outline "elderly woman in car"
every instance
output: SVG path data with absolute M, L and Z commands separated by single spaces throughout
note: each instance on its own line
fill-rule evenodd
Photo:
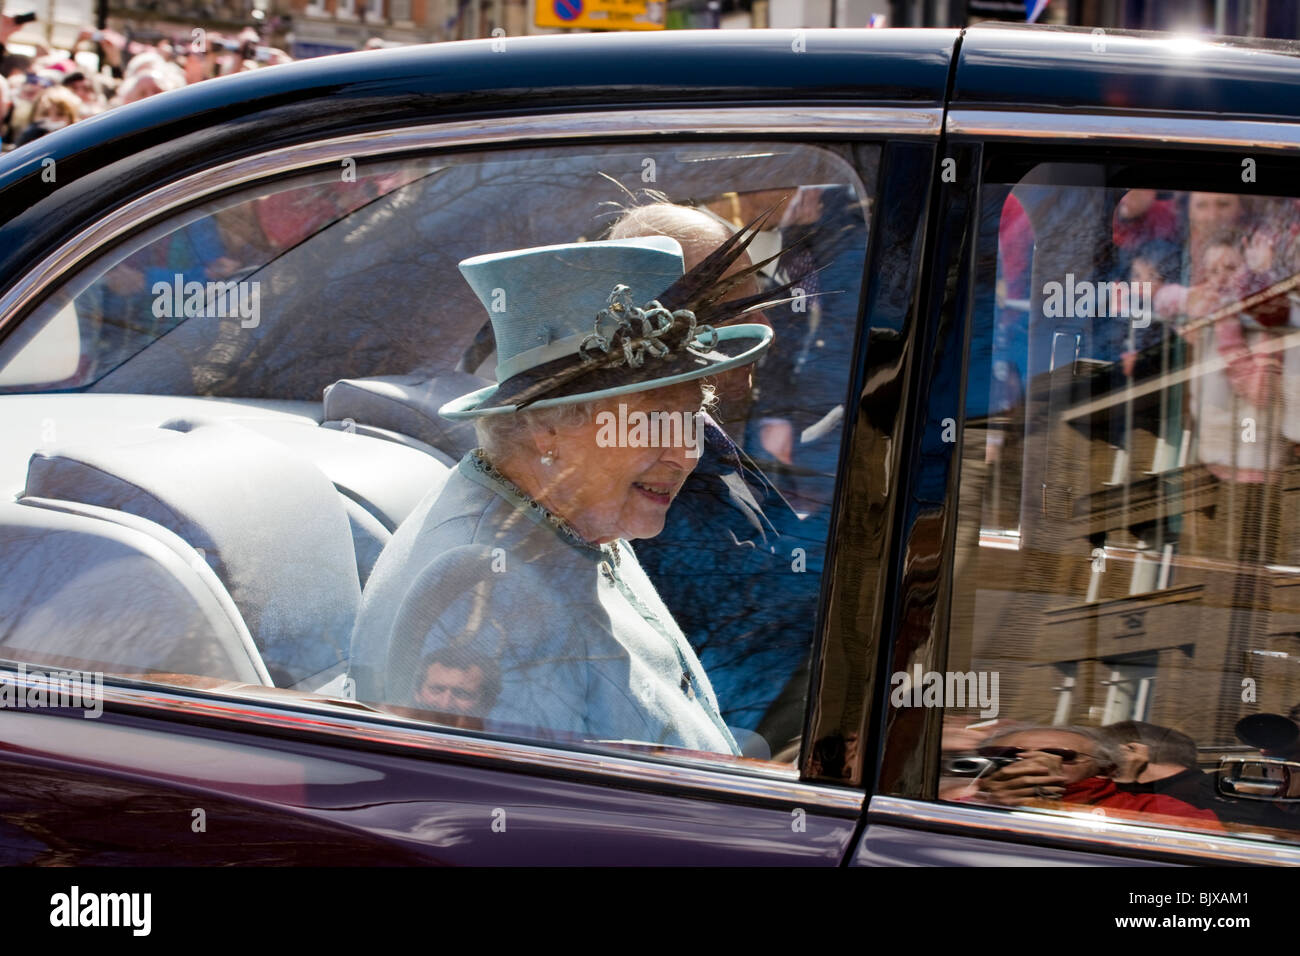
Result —
M 763 305 L 760 296 L 726 298 L 763 263 L 726 274 L 755 232 L 744 230 L 686 274 L 680 244 L 669 237 L 608 240 L 480 255 L 460 263 L 462 273 L 489 312 L 497 345 L 497 384 L 461 397 L 440 409 L 445 418 L 474 420 L 481 446 L 468 454 L 398 530 L 373 570 L 353 637 L 352 671 L 359 699 L 404 704 L 412 701 L 418 662 L 430 653 L 494 661 L 501 681 L 489 713 L 476 714 L 493 730 L 554 738 L 645 742 L 734 755 L 738 750 L 698 659 L 640 566 L 629 541 L 659 535 L 669 508 L 700 455 L 698 416 L 712 395 L 705 379 L 755 361 L 772 340 L 770 328 L 752 323 L 721 325 Z

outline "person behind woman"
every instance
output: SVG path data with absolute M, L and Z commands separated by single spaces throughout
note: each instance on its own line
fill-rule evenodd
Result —
M 749 240 L 741 234 L 684 275 L 681 244 L 665 236 L 542 247 L 473 257 L 459 266 L 489 312 L 497 345 L 497 384 L 460 397 L 440 409 L 444 418 L 474 419 L 481 446 L 467 455 L 401 526 L 373 569 L 353 637 L 351 670 L 358 699 L 404 705 L 411 700 L 416 663 L 434 650 L 497 662 L 501 689 L 484 726 L 535 736 L 646 742 L 730 754 L 739 752 L 698 659 L 642 569 L 628 541 L 655 536 L 700 453 L 698 416 L 712 393 L 702 380 L 755 361 L 772 339 L 770 328 L 752 324 L 712 327 L 760 304 L 756 296 L 720 301 L 748 272 L 722 277 Z
M 805 534 L 801 519 L 724 428 L 743 436 L 752 402 L 751 374 L 758 365 L 742 367 L 715 378 L 720 408 L 708 412 L 704 452 L 668 514 L 664 532 L 638 546 L 638 560 L 674 614 L 708 672 L 729 726 L 757 732 L 771 753 L 786 748 L 801 735 L 804 713 L 803 693 L 782 693 L 793 682 L 806 689 L 810 623 L 815 619 L 825 541 Z M 659 201 L 629 208 L 612 226 L 610 238 L 664 235 L 681 242 L 686 266 L 692 268 L 733 235 L 734 226 L 703 210 Z M 747 756 L 764 753 L 759 740 L 741 738 Z M 731 295 L 755 294 L 761 288 L 756 276 Z M 804 556 L 807 573 L 792 573 L 792 553 Z M 748 313 L 741 320 L 768 324 L 763 313 Z M 786 386 L 779 378 L 769 378 L 759 388 Z M 737 258 L 736 271 L 752 264 L 748 255 Z M 762 362 L 771 364 L 778 345 L 765 352 Z

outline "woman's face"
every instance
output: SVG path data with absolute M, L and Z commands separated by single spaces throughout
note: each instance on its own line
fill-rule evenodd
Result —
M 1209 232 L 1215 229 L 1230 227 L 1237 221 L 1241 214 L 1240 199 L 1237 195 L 1194 192 L 1189 196 L 1188 209 L 1189 223 L 1195 232 Z
M 667 511 L 697 462 L 703 433 L 698 423 L 702 400 L 701 383 L 695 381 L 657 390 L 630 394 L 602 402 L 590 424 L 556 430 L 553 440 L 554 464 L 545 468 L 546 480 L 541 499 L 566 519 L 585 539 L 602 544 L 620 538 L 631 540 L 654 537 L 663 530 Z

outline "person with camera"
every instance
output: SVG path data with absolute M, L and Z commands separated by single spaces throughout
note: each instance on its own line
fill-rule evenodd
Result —
M 988 763 L 958 800 L 1013 806 L 1054 806 L 1061 803 L 1103 808 L 1106 816 L 1114 812 L 1121 816 L 1158 816 L 1176 818 L 1181 826 L 1193 821 L 1203 828 L 1222 830 L 1222 824 L 1214 813 L 1165 794 L 1121 791 L 1110 777 L 1123 763 L 1124 756 L 1110 739 L 1093 728 L 1077 726 L 1030 726 L 1006 730 L 989 737 L 976 750 Z

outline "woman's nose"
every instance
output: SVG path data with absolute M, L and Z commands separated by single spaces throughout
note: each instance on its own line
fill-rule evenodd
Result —
M 687 473 L 693 470 L 697 463 L 702 452 L 702 432 L 698 435 L 692 430 L 683 436 L 683 441 L 679 443 L 672 443 L 663 448 L 660 460 Z

